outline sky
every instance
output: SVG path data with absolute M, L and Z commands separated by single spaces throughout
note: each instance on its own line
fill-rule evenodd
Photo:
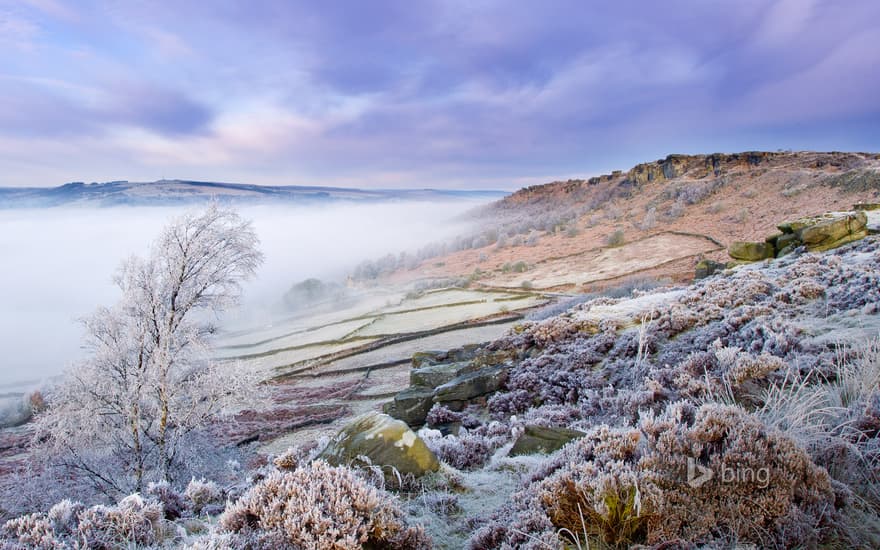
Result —
M 0 186 L 53 186 L 72 181 L 188 179 L 283 185 L 330 185 L 375 188 L 427 187 L 511 189 L 561 178 L 593 176 L 674 154 L 788 149 L 877 151 L 880 147 L 880 2 L 873 0 L 588 1 L 584 0 L 500 1 L 483 0 L 259 1 L 127 1 L 0 0 Z

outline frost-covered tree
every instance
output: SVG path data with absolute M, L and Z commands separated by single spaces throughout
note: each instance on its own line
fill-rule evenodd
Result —
M 233 365 L 210 361 L 207 338 L 213 330 L 209 322 L 211 315 L 236 302 L 241 292 L 241 282 L 253 276 L 262 259 L 256 234 L 250 222 L 242 220 L 236 213 L 213 204 L 203 211 L 188 213 L 172 221 L 159 236 L 147 258 L 132 257 L 123 264 L 115 279 L 123 294 L 116 306 L 100 308 L 84 321 L 89 357 L 66 374 L 48 410 L 38 418 L 38 432 L 44 451 L 58 463 L 89 479 L 105 494 L 141 491 L 148 480 L 172 481 L 184 461 L 185 442 L 211 420 L 249 400 L 256 390 L 256 376 Z

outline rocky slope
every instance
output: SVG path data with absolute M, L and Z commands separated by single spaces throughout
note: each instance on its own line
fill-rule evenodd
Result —
M 727 247 L 734 241 L 763 241 L 781 220 L 824 213 L 830 210 L 849 210 L 857 202 L 877 202 L 880 195 L 880 155 L 867 153 L 749 152 L 736 154 L 678 155 L 589 179 L 563 181 L 525 188 L 487 207 L 478 214 L 485 230 L 478 237 L 448 246 L 446 252 L 409 269 L 400 269 L 389 278 L 394 281 L 465 276 L 485 286 L 508 286 L 530 282 L 536 288 L 577 291 L 608 287 L 632 276 L 689 281 L 700 259 L 727 260 Z M 578 275 L 578 266 L 593 265 L 602 255 L 611 256 L 610 263 L 619 266 L 618 255 L 639 259 L 623 269 Z M 510 268 L 521 261 L 525 269 L 512 276 Z M 546 277 L 556 271 L 562 276 Z M 546 285 L 535 284 L 546 278 Z

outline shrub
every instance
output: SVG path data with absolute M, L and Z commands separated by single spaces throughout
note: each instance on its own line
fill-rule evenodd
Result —
M 193 478 L 186 487 L 184 494 L 191 504 L 193 511 L 197 514 L 201 513 L 206 506 L 219 503 L 223 498 L 223 491 L 212 481 Z
M 298 468 L 292 472 L 276 472 L 270 474 L 227 508 L 220 519 L 221 530 L 239 535 L 254 548 L 300 547 L 313 548 L 356 549 L 364 547 L 422 548 L 431 544 L 421 527 L 407 527 L 403 521 L 403 515 L 396 500 L 388 494 L 368 484 L 350 469 L 343 467 L 332 467 L 322 461 L 315 461 L 311 465 Z
M 13 543 L 17 543 L 19 548 L 31 548 L 41 550 L 52 550 L 64 548 L 63 542 L 57 539 L 51 522 L 43 514 L 29 514 L 5 522 L 3 529 L 2 548 L 16 549 Z
M 623 229 L 617 229 L 606 237 L 605 242 L 606 246 L 611 247 L 619 247 L 625 244 L 625 237 Z
M 80 503 L 64 500 L 53 506 L 47 514 L 29 514 L 6 522 L 0 534 L 0 548 L 35 548 L 44 549 L 85 548 L 106 550 L 161 543 L 164 537 L 163 510 L 161 503 L 144 499 L 135 494 L 126 497 L 114 506 L 99 505 L 86 509 Z
M 555 530 L 579 545 L 584 538 L 590 546 L 624 546 L 635 543 L 652 545 L 672 540 L 701 545 L 718 539 L 756 544 L 762 547 L 791 547 L 803 544 L 815 545 L 836 520 L 836 496 L 827 472 L 813 463 L 807 454 L 783 433 L 765 427 L 758 419 L 738 407 L 708 404 L 696 409 L 685 402 L 669 406 L 662 414 L 645 413 L 637 428 L 614 429 L 601 425 L 565 447 L 532 473 L 533 483 L 496 514 L 471 540 L 489 541 L 488 548 L 515 546 L 522 537 L 544 539 Z M 712 479 L 699 478 L 698 465 L 714 472 Z M 542 512 L 551 525 L 535 519 Z
M 184 515 L 187 507 L 181 495 L 166 481 L 152 482 L 148 484 L 146 494 L 162 504 L 165 518 L 171 520 L 176 519 Z
M 156 502 L 144 501 L 139 495 L 130 495 L 113 507 L 95 506 L 86 510 L 79 515 L 78 538 L 84 542 L 87 547 L 98 549 L 112 549 L 133 544 L 148 545 L 159 541 L 161 537 L 161 522 L 163 515 L 162 505 Z

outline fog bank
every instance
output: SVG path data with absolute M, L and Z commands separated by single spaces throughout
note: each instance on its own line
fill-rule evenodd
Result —
M 118 299 L 119 292 L 111 280 L 121 260 L 132 254 L 145 255 L 162 227 L 183 208 L 94 208 L 0 210 L 0 362 L 0 392 L 25 388 L 53 375 L 83 356 L 80 328 L 76 320 L 90 313 L 97 305 L 110 305 Z M 360 261 L 406 250 L 467 231 L 467 227 L 453 218 L 480 203 L 465 200 L 439 203 L 412 203 L 334 204 L 318 206 L 253 206 L 238 209 L 242 216 L 254 222 L 266 260 L 255 280 L 246 285 L 242 312 L 233 315 L 238 318 L 258 319 L 276 308 L 282 296 L 292 284 L 308 277 L 341 280 Z

